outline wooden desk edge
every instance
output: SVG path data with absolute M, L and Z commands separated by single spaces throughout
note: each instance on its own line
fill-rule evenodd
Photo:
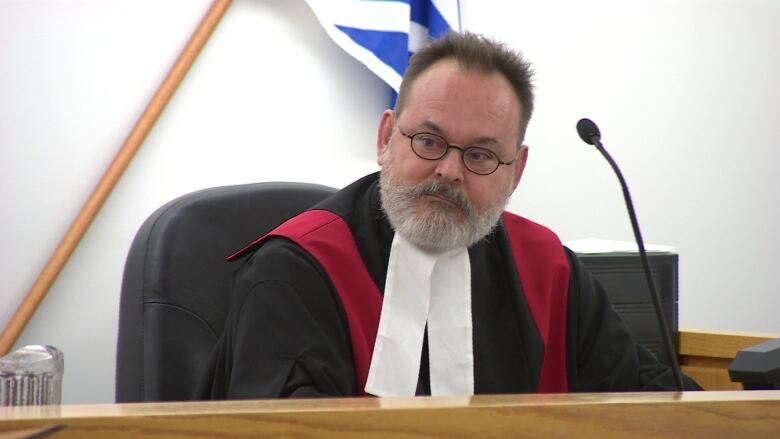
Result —
M 493 437 L 526 435 L 534 437 L 666 437 L 703 435 L 707 437 L 775 437 L 780 430 L 780 391 L 689 392 L 479 396 L 471 397 L 365 398 L 128 404 L 76 405 L 0 409 L 0 432 L 60 424 L 66 425 L 54 438 L 81 437 L 111 437 L 115 439 L 140 436 L 159 438 L 290 436 L 306 438 L 335 437 Z
M 339 398 L 209 401 L 105 404 L 14 407 L 0 407 L 0 421 L 30 419 L 63 419 L 91 417 L 154 416 L 183 416 L 226 413 L 265 413 L 352 412 L 407 410 L 466 409 L 565 406 L 612 406 L 626 404 L 682 404 L 748 402 L 780 402 L 780 390 L 756 391 L 661 392 L 629 392 L 550 394 L 480 395 L 469 397 L 360 398 Z

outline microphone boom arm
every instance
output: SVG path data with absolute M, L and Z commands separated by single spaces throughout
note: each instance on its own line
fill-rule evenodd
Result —
M 591 139 L 596 147 L 610 165 L 615 173 L 620 183 L 629 215 L 634 235 L 638 246 L 640 258 L 643 266 L 648 286 L 649 287 L 656 313 L 658 324 L 663 337 L 666 354 L 669 359 L 674 378 L 679 391 L 683 391 L 684 387 L 681 376 L 679 364 L 675 353 L 672 347 L 673 346 L 668 325 L 661 306 L 660 300 L 651 271 L 638 222 L 628 188 L 622 173 L 616 163 L 603 146 L 598 136 L 593 136 Z

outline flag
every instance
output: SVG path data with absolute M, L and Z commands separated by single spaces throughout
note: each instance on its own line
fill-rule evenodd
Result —
M 443 35 L 449 31 L 460 31 L 460 24 L 458 0 L 307 0 L 324 29 L 333 40 L 349 54 L 362 63 L 387 84 L 397 93 L 410 56 L 418 49 L 425 46 L 428 41 Z

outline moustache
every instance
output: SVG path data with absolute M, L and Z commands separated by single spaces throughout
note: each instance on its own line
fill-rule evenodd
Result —
M 410 193 L 415 199 L 422 197 L 424 195 L 434 195 L 445 198 L 454 203 L 464 214 L 469 215 L 473 214 L 475 210 L 473 205 L 464 194 L 451 185 L 432 181 L 429 182 L 424 182 L 414 187 Z

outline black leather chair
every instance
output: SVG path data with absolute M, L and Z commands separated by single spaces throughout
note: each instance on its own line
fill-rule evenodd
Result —
M 155 211 L 144 223 L 134 239 L 126 261 L 121 293 L 116 374 L 116 402 L 126 402 L 186 400 L 190 398 L 207 363 L 211 351 L 222 331 L 228 310 L 234 273 L 240 264 L 227 264 L 225 257 L 275 226 L 335 192 L 334 188 L 304 183 L 257 183 L 206 189 L 177 198 Z

